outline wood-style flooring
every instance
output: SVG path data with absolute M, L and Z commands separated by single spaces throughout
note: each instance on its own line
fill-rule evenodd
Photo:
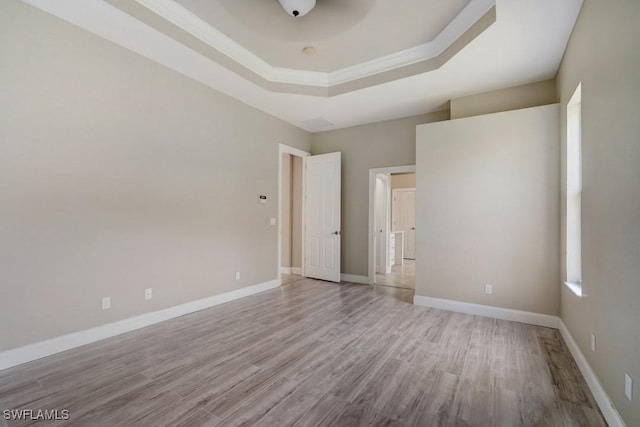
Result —
M 391 274 L 376 274 L 376 284 L 384 286 L 388 286 L 415 290 L 415 260 L 405 259 L 403 265 L 396 265 L 392 266 Z
M 280 283 L 284 285 L 285 284 L 289 284 L 302 279 L 303 278 L 301 275 L 293 274 L 281 274 L 281 279 Z
M 276 289 L 165 322 L 0 372 L 0 409 L 69 410 L 70 421 L 39 425 L 97 426 L 361 426 L 601 426 L 605 424 L 584 381 L 557 330 L 414 306 L 379 289 L 365 285 L 335 284 L 303 279 Z M 29 424 L 9 420 L 8 426 Z

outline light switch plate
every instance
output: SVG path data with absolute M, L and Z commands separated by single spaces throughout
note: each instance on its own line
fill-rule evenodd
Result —
M 625 394 L 627 398 L 631 401 L 632 400 L 633 388 L 633 381 L 631 377 L 627 374 L 625 374 Z
M 272 218 L 274 217 L 270 218 L 270 224 L 272 225 L 276 225 L 276 218 Z

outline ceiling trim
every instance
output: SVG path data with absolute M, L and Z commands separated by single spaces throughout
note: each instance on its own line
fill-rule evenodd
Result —
M 327 88 L 411 65 L 438 57 L 489 11 L 495 7 L 496 0 L 471 0 L 463 10 L 431 41 L 418 46 L 328 73 L 277 67 L 271 65 L 264 60 L 209 24 L 193 13 L 173 0 L 134 0 L 143 6 L 179 28 L 195 37 L 259 76 L 268 82 L 295 85 L 315 86 Z
M 450 99 L 546 80 L 555 76 L 584 0 L 525 0 L 521 1 L 501 0 L 450 47 L 437 58 L 329 88 L 268 82 L 210 46 L 165 20 L 143 6 L 131 0 L 21 0 L 93 35 L 173 71 L 202 86 L 202 90 L 212 89 L 212 97 L 227 96 L 309 132 L 337 129 L 443 110 Z M 304 121 L 321 117 L 334 124 L 326 129 L 311 129 Z M 122 52 L 123 64 L 129 56 Z M 436 116 L 444 119 L 443 112 Z
M 496 5 L 496 0 L 471 0 L 469 4 L 430 42 L 401 51 L 329 73 L 329 86 L 341 84 L 411 65 L 431 59 L 436 58 L 452 45 L 470 29 L 473 25 L 484 17 Z

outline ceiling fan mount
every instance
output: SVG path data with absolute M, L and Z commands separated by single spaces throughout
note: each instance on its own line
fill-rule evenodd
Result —
M 294 17 L 301 17 L 307 14 L 314 8 L 316 4 L 316 0 L 279 0 L 279 3 L 288 14 Z

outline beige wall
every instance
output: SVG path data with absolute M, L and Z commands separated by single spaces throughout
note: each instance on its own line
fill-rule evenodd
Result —
M 338 151 L 342 153 L 342 273 L 368 276 L 368 243 L 369 169 L 384 167 L 410 165 L 415 164 L 415 127 L 419 124 L 449 119 L 449 113 L 446 111 L 400 119 L 326 132 L 312 134 L 312 154 L 320 154 Z
M 269 218 L 277 216 L 278 142 L 309 150 L 311 135 L 16 0 L 0 1 L 0 241 L 0 302 L 0 351 L 277 278 L 277 227 L 269 225 Z M 101 311 L 101 297 L 112 297 L 112 309 Z M 155 299 L 144 302 L 143 291 L 152 286 Z M 264 206 L 258 203 L 258 194 L 267 194 L 269 202 Z M 241 271 L 241 280 L 235 281 L 235 271 Z
M 303 181 L 302 177 L 303 169 L 303 158 L 296 156 L 292 156 L 292 177 L 291 196 L 292 200 L 291 209 L 291 266 L 295 268 L 302 268 L 302 211 Z
M 558 284 L 560 279 L 559 252 L 559 111 L 556 105 L 545 106 L 418 126 L 417 134 L 416 175 L 417 179 L 416 212 L 416 295 L 488 305 L 552 315 L 559 314 Z M 493 284 L 493 295 L 483 295 L 483 284 Z
M 535 83 L 454 99 L 450 101 L 451 119 L 454 119 L 519 109 L 550 104 L 558 102 L 556 90 L 555 79 Z
M 578 298 L 562 285 L 561 295 L 561 317 L 628 426 L 640 426 L 640 189 L 640 56 L 639 52 L 640 28 L 640 3 L 636 0 L 621 0 L 603 1 L 585 0 L 557 77 L 558 91 L 561 101 L 563 150 L 566 146 L 566 105 L 578 83 L 582 81 L 582 133 L 583 139 L 582 162 L 583 189 L 582 202 L 582 275 L 585 297 Z M 626 371 L 634 380 L 634 401 L 629 401 L 624 395 L 624 375 Z M 596 334 L 597 349 L 595 353 L 590 350 L 590 333 Z M 565 185 L 563 168 L 562 190 Z M 565 213 L 563 204 L 562 219 Z
M 391 189 L 402 188 L 415 188 L 416 182 L 416 178 L 415 173 L 405 173 L 401 174 L 391 174 Z
M 292 156 L 288 154 L 282 154 L 281 203 L 281 262 L 281 266 L 286 268 L 291 267 L 292 256 L 291 252 L 292 218 L 291 220 L 292 204 Z

